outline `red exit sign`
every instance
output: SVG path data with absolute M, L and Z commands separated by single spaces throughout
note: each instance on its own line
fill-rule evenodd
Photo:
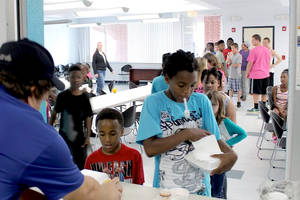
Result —
M 287 27 L 286 26 L 282 26 L 282 31 L 286 31 L 287 29 Z

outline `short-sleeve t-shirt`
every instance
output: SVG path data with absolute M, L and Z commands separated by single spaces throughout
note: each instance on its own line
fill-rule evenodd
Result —
M 270 59 L 271 57 L 270 50 L 262 46 L 257 46 L 251 50 L 248 57 L 247 61 L 253 63 L 249 76 L 249 78 L 254 79 L 263 79 L 269 77 L 270 65 Z
M 123 144 L 122 143 L 121 149 L 115 154 L 111 155 L 107 155 L 102 152 L 102 148 L 92 153 L 87 159 L 85 165 L 85 169 L 88 169 L 101 172 L 106 172 L 104 173 L 110 172 L 110 178 L 116 177 L 120 177 L 120 181 L 124 177 L 124 182 L 143 185 L 144 181 L 144 175 L 142 157 L 138 151 Z
M 89 99 L 87 93 L 83 93 L 80 95 L 76 96 L 72 94 L 70 88 L 60 93 L 57 97 L 56 101 L 55 110 L 57 113 L 61 113 L 60 126 L 60 133 L 64 138 L 71 142 L 84 143 L 84 123 L 87 117 L 91 117 L 93 114 Z
M 84 177 L 73 162 L 69 149 L 61 137 L 54 128 L 44 122 L 41 114 L 30 106 L 10 95 L 0 85 L 0 153 L 0 199 L 5 200 L 18 199 L 23 191 L 30 187 L 39 187 L 49 200 L 57 200 L 80 187 L 83 182 Z
M 247 65 L 248 65 L 248 61 L 247 61 L 250 51 L 251 50 L 246 51 L 242 50 L 241 49 L 239 53 L 242 55 L 242 62 L 241 69 L 242 71 L 246 71 Z
M 216 54 L 216 56 L 219 62 L 225 66 L 225 59 L 223 53 L 221 51 L 217 51 Z
M 229 67 L 229 75 L 228 77 L 232 79 L 240 79 L 241 77 L 241 67 L 242 66 L 237 67 L 234 67 L 231 65 L 235 64 L 239 64 L 241 65 L 242 61 L 242 56 L 238 53 L 234 54 L 232 54 L 231 59 L 231 64 Z
M 190 112 L 190 117 L 186 118 L 184 113 L 185 109 L 184 103 L 180 103 L 173 101 L 166 96 L 165 92 L 159 92 L 148 97 L 145 101 L 143 106 L 137 138 L 137 142 L 141 144 L 145 140 L 152 137 L 156 137 L 161 138 L 170 136 L 176 133 L 177 130 L 181 128 L 202 128 L 216 135 L 216 137 L 219 141 L 220 137 L 218 126 L 215 119 L 210 101 L 204 94 L 193 93 L 188 100 L 187 105 Z M 195 193 L 203 195 L 210 196 L 210 190 L 211 190 L 209 173 L 208 175 L 199 169 L 192 166 L 184 159 L 185 155 L 194 149 L 192 143 L 188 142 L 183 142 L 169 151 L 155 157 L 155 168 L 153 186 L 155 187 L 168 188 L 184 188 L 190 191 L 190 193 Z
M 163 75 L 161 75 L 153 79 L 152 87 L 152 91 L 151 93 L 153 94 L 158 92 L 163 91 L 167 89 L 168 89 L 168 84 L 167 84 Z

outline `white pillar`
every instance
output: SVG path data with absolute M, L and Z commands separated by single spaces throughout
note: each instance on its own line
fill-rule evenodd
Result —
M 290 0 L 290 35 L 289 72 L 289 84 L 288 117 L 288 129 L 287 152 L 286 179 L 294 181 L 300 181 L 300 122 L 300 85 L 298 87 L 295 85 L 300 84 L 300 46 L 297 46 L 297 36 L 300 37 L 300 29 L 297 28 L 300 26 L 300 0 Z

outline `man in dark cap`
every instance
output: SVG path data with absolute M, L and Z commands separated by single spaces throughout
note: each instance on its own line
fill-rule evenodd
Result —
M 70 152 L 64 141 L 54 128 L 44 122 L 42 117 L 39 112 L 42 101 L 47 98 L 49 90 L 54 86 L 60 90 L 64 90 L 64 84 L 57 79 L 54 75 L 54 63 L 51 55 L 45 48 L 38 44 L 27 39 L 23 39 L 16 42 L 8 42 L 2 45 L 0 49 L 0 161 L 0 200 L 18 199 L 24 191 L 31 187 L 37 187 L 45 194 L 46 198 L 56 200 L 61 198 L 68 199 L 104 199 L 119 200 L 121 197 L 121 188 L 118 184 L 117 178 L 110 183 L 101 185 L 91 177 L 83 176 L 77 167 L 73 162 Z

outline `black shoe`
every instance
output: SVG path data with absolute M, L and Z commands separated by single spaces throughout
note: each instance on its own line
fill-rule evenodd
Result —
M 237 107 L 240 108 L 241 106 L 241 102 L 237 102 Z

